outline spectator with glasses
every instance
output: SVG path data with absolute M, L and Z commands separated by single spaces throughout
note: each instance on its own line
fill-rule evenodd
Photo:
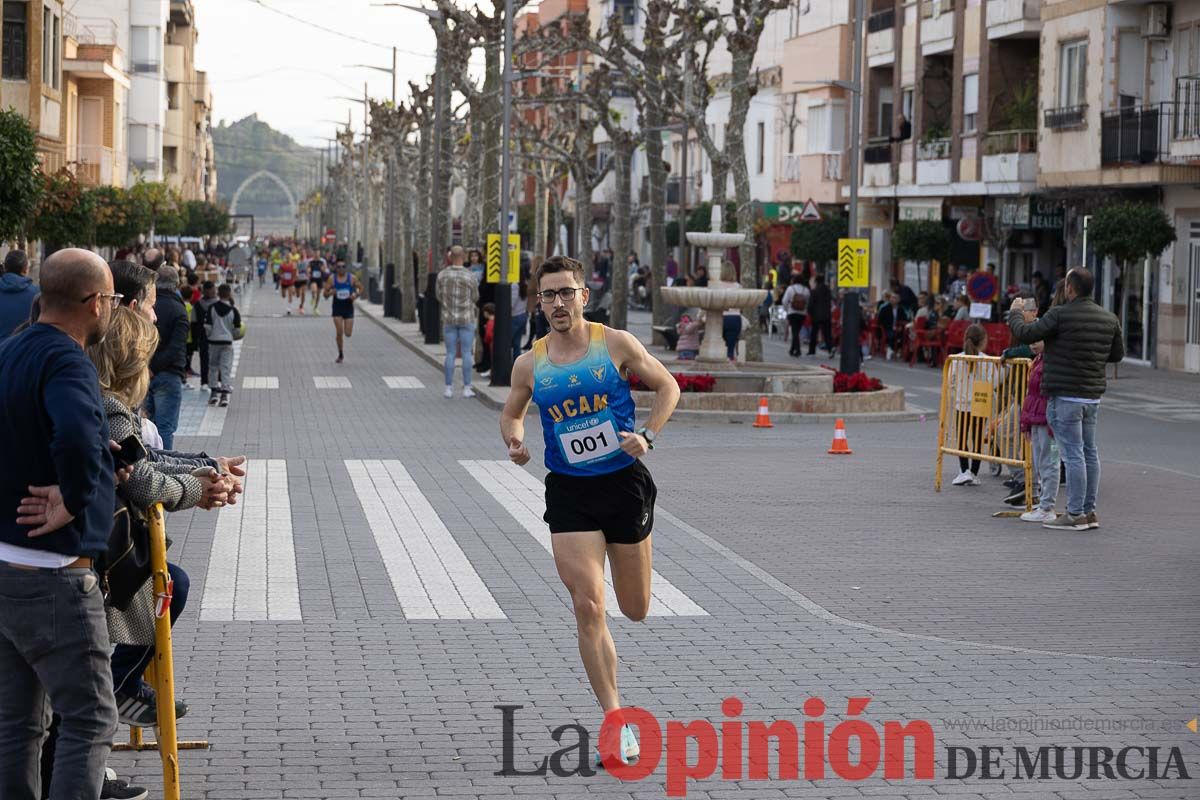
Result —
M 50 256 L 42 266 L 39 322 L 0 345 L 0 451 L 13 457 L 0 459 L 0 502 L 9 512 L 0 515 L 0 746 L 0 797 L 33 800 L 41 797 L 39 757 L 51 706 L 62 716 L 50 798 L 98 797 L 117 724 L 103 599 L 92 561 L 106 551 L 115 504 L 114 467 L 97 372 L 83 349 L 103 341 L 122 295 L 114 291 L 112 275 L 102 258 L 85 250 L 63 249 Z M 28 486 L 51 486 L 31 501 L 25 502 Z

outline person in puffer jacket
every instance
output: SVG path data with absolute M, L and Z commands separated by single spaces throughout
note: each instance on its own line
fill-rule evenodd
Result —
M 39 295 L 40 289 L 28 276 L 29 262 L 25 252 L 18 250 L 12 250 L 6 255 L 0 280 L 0 341 L 13 333 L 14 329 L 29 320 L 34 299 Z
M 214 405 L 219 402 L 221 407 L 227 407 L 232 388 L 233 344 L 241 324 L 240 313 L 233 304 L 232 289 L 229 284 L 222 284 L 218 290 L 218 299 L 204 309 L 204 325 L 209 351 L 209 370 L 208 382 L 211 392 L 209 404 Z
M 1030 371 L 1029 382 L 1020 417 L 1021 430 L 1030 440 L 1033 452 L 1034 472 L 1037 489 L 1037 507 L 1021 516 L 1022 521 L 1044 523 L 1056 518 L 1055 507 L 1059 485 L 1059 457 L 1058 448 L 1048 423 L 1046 415 L 1048 400 L 1041 392 L 1044 364 L 1042 352 L 1044 347 L 1043 342 L 1036 342 L 1031 346 L 1036 356 Z

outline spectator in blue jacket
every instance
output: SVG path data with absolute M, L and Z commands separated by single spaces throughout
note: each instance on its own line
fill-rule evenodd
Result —
M 3 272 L 0 276 L 0 341 L 6 339 L 18 326 L 29 320 L 33 302 L 39 293 L 39 289 L 28 276 L 29 262 L 26 253 L 20 250 L 12 250 L 4 257 Z
M 33 800 L 39 797 L 39 755 L 50 705 L 62 718 L 50 797 L 98 797 L 117 724 L 109 657 L 110 646 L 102 595 L 92 561 L 106 550 L 114 509 L 114 467 L 97 373 L 83 348 L 103 340 L 118 294 L 114 292 L 111 272 L 101 257 L 82 249 L 58 250 L 42 264 L 40 320 L 0 346 L 0 452 L 10 456 L 0 461 L 0 646 L 0 796 Z M 25 500 L 30 487 L 36 496 Z

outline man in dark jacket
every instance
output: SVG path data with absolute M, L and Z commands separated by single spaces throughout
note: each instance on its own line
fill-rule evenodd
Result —
M 822 334 L 824 347 L 831 355 L 833 350 L 831 321 L 832 305 L 832 293 L 826 284 L 824 274 L 819 271 L 814 277 L 814 283 L 810 296 L 808 309 L 811 325 L 808 355 L 815 356 L 818 331 Z
M 55 756 L 50 798 L 99 797 L 105 764 L 117 727 L 105 611 L 93 560 L 106 550 L 114 508 L 114 466 L 97 373 L 83 348 L 102 340 L 119 295 L 114 292 L 112 276 L 103 259 L 85 250 L 65 249 L 46 259 L 41 272 L 40 321 L 0 346 L 0 452 L 10 456 L 0 461 L 0 630 L 0 796 L 32 800 L 38 799 L 39 756 L 50 706 L 61 716 L 59 743 Z
M 1092 300 L 1094 278 L 1087 269 L 1075 268 L 1066 273 L 1065 304 L 1051 307 L 1040 320 L 1031 301 L 1016 300 L 1010 310 L 1008 321 L 1016 341 L 1026 343 L 1045 341 L 1041 393 L 1048 397 L 1047 420 L 1059 447 L 1065 467 L 1068 500 L 1066 513 L 1043 525 L 1048 528 L 1063 530 L 1085 530 L 1099 528 L 1099 518 L 1095 509 L 1100 473 L 1100 465 L 1096 440 L 1096 426 L 1100 399 L 1106 388 L 1106 364 L 1124 359 L 1123 335 L 1118 319 Z
M 183 383 L 186 379 L 187 343 L 189 324 L 188 315 L 179 291 L 179 273 L 177 268 L 165 265 L 159 268 L 156 284 L 157 298 L 155 305 L 159 342 L 150 364 L 152 376 L 145 404 L 148 413 L 158 429 L 166 450 L 173 450 L 173 436 L 177 428 L 182 398 Z
M 6 255 L 0 280 L 0 342 L 8 337 L 16 327 L 29 320 L 33 302 L 40 291 L 28 276 L 29 264 L 27 255 L 22 250 L 12 250 Z

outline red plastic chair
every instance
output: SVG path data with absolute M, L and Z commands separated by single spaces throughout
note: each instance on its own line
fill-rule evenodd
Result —
M 918 354 L 923 348 L 930 353 L 929 366 L 934 367 L 940 366 L 945 353 L 945 338 L 942 330 L 935 325 L 931 328 L 928 324 L 928 318 L 918 318 L 914 323 L 915 337 L 911 343 L 909 358 L 909 367 L 914 366 Z
M 988 323 L 984 325 L 987 336 L 987 346 L 985 351 L 987 355 L 995 356 L 999 356 L 1011 345 L 1011 330 L 1006 323 Z
M 957 320 L 951 322 L 945 331 L 944 344 L 944 353 L 949 354 L 962 351 L 964 346 L 965 331 L 972 324 L 966 320 Z

